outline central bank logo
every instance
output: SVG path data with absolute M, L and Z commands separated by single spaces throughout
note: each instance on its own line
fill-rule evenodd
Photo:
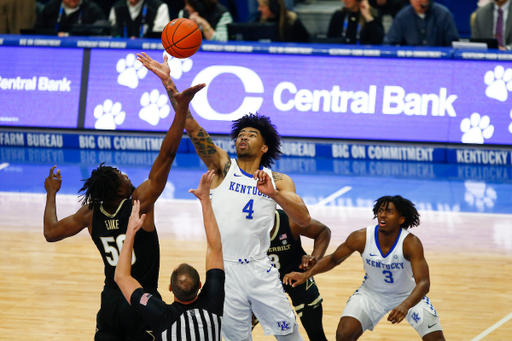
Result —
M 199 116 L 205 119 L 210 120 L 231 121 L 240 118 L 250 112 L 257 112 L 260 108 L 263 102 L 263 97 L 259 96 L 245 96 L 241 105 L 234 111 L 230 113 L 220 113 L 215 111 L 209 104 L 207 95 L 209 86 L 216 77 L 226 73 L 235 75 L 242 81 L 246 94 L 263 94 L 264 90 L 263 82 L 257 74 L 252 70 L 245 67 L 235 66 L 210 66 L 199 72 L 191 83 L 194 84 L 204 83 L 208 85 L 201 91 L 197 93 L 191 103 L 193 108 Z

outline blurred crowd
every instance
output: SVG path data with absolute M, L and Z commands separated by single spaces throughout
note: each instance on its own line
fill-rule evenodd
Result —
M 65 36 L 74 35 L 123 37 L 128 38 L 157 38 L 170 20 L 176 18 L 188 18 L 196 23 L 202 31 L 203 39 L 216 41 L 243 40 L 243 29 L 252 31 L 253 35 L 273 41 L 286 42 L 320 42 L 316 33 L 310 33 L 294 8 L 298 3 L 311 0 L 28 0 L 0 0 L 0 34 L 39 34 Z M 341 0 L 340 8 L 333 13 L 323 42 L 344 44 L 428 46 L 450 46 L 460 38 L 453 15 L 447 7 L 437 0 Z M 512 46 L 512 17 L 508 17 L 512 0 L 467 0 L 468 5 L 477 8 L 467 19 L 471 26 L 471 40 L 495 43 L 497 48 L 508 51 Z M 237 26 L 242 28 L 242 37 L 232 34 Z M 391 22 L 386 29 L 383 25 L 383 16 Z

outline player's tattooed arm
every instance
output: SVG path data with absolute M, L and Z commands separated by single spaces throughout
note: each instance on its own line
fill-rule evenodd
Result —
M 272 172 L 272 176 L 275 183 L 277 183 L 279 181 L 283 180 L 283 175 L 280 173 L 276 172 Z
M 188 136 L 189 136 L 193 143 L 197 153 L 201 157 L 210 157 L 218 152 L 213 141 L 207 132 L 201 127 L 197 133 L 193 132 L 187 132 Z
M 229 159 L 225 164 L 223 171 L 223 175 L 225 178 L 231 166 L 231 159 Z

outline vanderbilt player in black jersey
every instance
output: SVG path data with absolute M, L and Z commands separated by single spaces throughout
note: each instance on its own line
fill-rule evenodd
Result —
M 189 103 L 197 92 L 206 85 L 200 84 L 178 93 L 172 88 L 168 88 L 178 108 L 172 124 L 163 140 L 160 151 L 152 166 L 147 180 L 135 189 L 127 175 L 112 167 L 101 165 L 93 171 L 80 190 L 82 206 L 75 214 L 59 220 L 56 213 L 56 193 L 60 190 L 62 179 L 59 169 L 54 173 L 56 166 L 52 167 L 45 183 L 47 197 L 44 215 L 44 235 L 47 241 L 55 242 L 75 235 L 86 227 L 104 260 L 105 284 L 101 297 L 101 307 L 97 315 L 97 323 L 95 337 L 95 341 L 148 340 L 154 340 L 146 325 L 126 301 L 114 280 L 114 274 L 126 233 L 127 226 L 132 207 L 132 200 L 138 200 L 140 204 L 140 213 L 147 215 L 140 232 L 135 240 L 132 255 L 132 274 L 141 284 L 155 295 L 160 296 L 157 291 L 160 258 L 159 243 L 154 221 L 154 204 L 163 191 L 183 133 Z
M 275 267 L 279 270 L 281 281 L 285 275 L 291 272 L 302 272 L 313 266 L 317 261 L 323 257 L 330 241 L 331 233 L 330 229 L 319 221 L 312 219 L 309 227 L 301 227 L 290 220 L 283 210 L 279 209 L 275 213 L 275 222 L 274 227 L 271 232 L 271 245 L 268 251 L 268 255 Z M 310 340 L 319 341 L 327 340 L 322 325 L 322 318 L 323 312 L 321 304 L 323 300 L 319 293 L 318 288 L 313 278 L 311 278 L 301 285 L 296 287 L 288 285 L 284 285 L 284 289 L 291 299 L 297 314 L 300 318 Z M 314 239 L 314 249 L 309 256 L 302 247 L 300 235 Z M 255 318 L 254 325 L 258 322 Z

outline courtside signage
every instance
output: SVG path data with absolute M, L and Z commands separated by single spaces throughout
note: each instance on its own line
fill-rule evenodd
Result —
M 303 137 L 487 144 L 512 144 L 512 66 L 511 62 L 371 58 L 249 54 L 201 52 L 186 60 L 169 58 L 171 74 L 180 90 L 198 83 L 206 83 L 207 87 L 196 95 L 191 104 L 191 111 L 202 126 L 210 133 L 225 134 L 230 131 L 231 121 L 249 112 L 259 112 L 270 117 L 283 136 Z M 92 129 L 109 129 L 166 131 L 172 121 L 173 111 L 165 90 L 156 76 L 146 71 L 135 59 L 135 51 L 92 50 L 85 127 Z M 150 57 L 160 61 L 164 58 L 162 52 L 149 51 Z
M 78 49 L 59 49 L 32 47 L 2 47 L 0 51 L 0 106 L 0 126 L 22 126 L 60 128 L 76 128 L 78 119 L 78 113 L 83 51 Z

